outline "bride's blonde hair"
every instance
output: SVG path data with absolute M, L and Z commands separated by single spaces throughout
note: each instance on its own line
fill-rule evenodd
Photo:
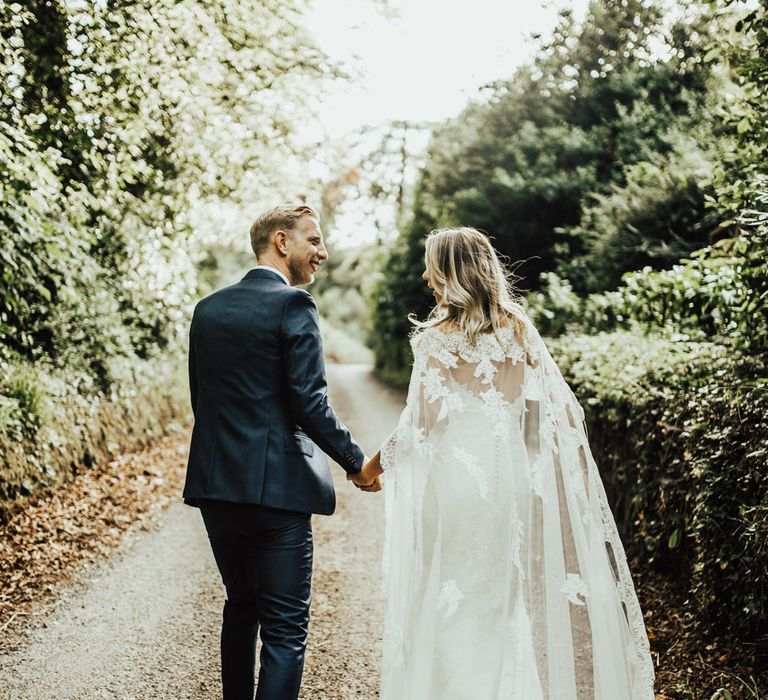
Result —
M 505 270 L 488 237 L 476 229 L 468 227 L 438 229 L 431 232 L 425 241 L 425 260 L 427 272 L 435 289 L 441 297 L 425 322 L 410 318 L 418 329 L 448 324 L 457 328 L 474 344 L 479 334 L 490 332 L 498 333 L 501 328 L 513 324 L 518 341 L 527 347 L 527 317 L 514 291 L 510 273 Z

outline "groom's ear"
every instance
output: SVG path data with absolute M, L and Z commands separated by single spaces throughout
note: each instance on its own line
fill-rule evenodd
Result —
M 277 229 L 273 234 L 273 238 L 274 244 L 280 254 L 285 256 L 288 255 L 288 239 L 290 235 L 288 232 L 283 229 Z

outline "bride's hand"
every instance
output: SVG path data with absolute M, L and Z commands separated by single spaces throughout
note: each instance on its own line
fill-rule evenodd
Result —
M 377 492 L 383 489 L 383 484 L 380 476 L 377 476 L 372 483 L 366 486 L 357 486 L 361 491 L 370 492 Z
M 383 471 L 380 462 L 380 454 L 378 451 L 374 456 L 365 463 L 360 471 L 355 474 L 348 474 L 347 479 L 351 481 L 360 489 L 367 492 L 376 492 L 381 490 L 383 486 L 380 476 Z

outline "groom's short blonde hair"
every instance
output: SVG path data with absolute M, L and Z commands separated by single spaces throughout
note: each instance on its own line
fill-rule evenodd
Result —
M 259 215 L 250 227 L 250 237 L 252 249 L 257 257 L 266 251 L 272 233 L 277 230 L 293 231 L 301 219 L 306 216 L 313 217 L 319 221 L 320 217 L 318 212 L 310 206 L 305 204 L 283 204 L 275 207 Z

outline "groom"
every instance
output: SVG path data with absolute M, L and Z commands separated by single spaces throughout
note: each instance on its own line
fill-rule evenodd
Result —
M 365 455 L 329 405 L 316 304 L 309 293 L 295 287 L 311 283 L 320 264 L 328 259 L 316 211 L 305 204 L 274 207 L 257 218 L 251 228 L 251 244 L 259 263 L 236 284 L 213 293 L 196 304 L 190 330 L 189 370 L 192 406 L 195 419 L 184 491 L 185 503 L 199 507 L 226 591 L 221 640 L 222 679 L 224 700 L 253 700 L 256 640 L 258 634 L 262 642 L 257 700 L 288 700 L 299 695 L 308 628 L 313 548 L 310 514 L 332 514 L 336 497 L 325 453 L 338 463 L 361 490 L 378 491 L 382 484 L 366 465 Z

